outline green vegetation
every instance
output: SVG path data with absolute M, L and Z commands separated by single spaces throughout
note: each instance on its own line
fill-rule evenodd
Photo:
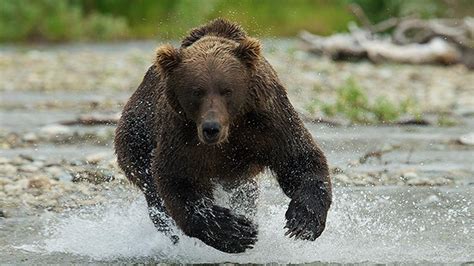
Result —
M 446 8 L 447 1 L 437 0 L 297 0 L 243 0 L 239 1 L 227 0 L 104 0 L 0 0 L 0 42 L 45 41 L 106 40 L 112 40 L 130 38 L 162 38 L 171 39 L 180 37 L 191 28 L 217 17 L 225 17 L 240 23 L 252 34 L 259 36 L 294 36 L 299 30 L 304 29 L 320 34 L 327 34 L 345 30 L 348 22 L 354 20 L 347 6 L 351 3 L 358 3 L 373 21 L 379 21 L 391 16 L 398 16 L 415 13 L 425 16 L 440 16 L 449 13 L 462 13 L 469 9 L 469 0 L 455 0 L 449 1 L 450 8 Z
M 396 121 L 400 116 L 409 114 L 418 119 L 420 118 L 420 113 L 416 110 L 415 103 L 412 99 L 407 99 L 398 104 L 393 103 L 384 97 L 378 97 L 373 103 L 369 100 L 365 90 L 361 87 L 352 79 L 348 79 L 346 83 L 337 89 L 336 96 L 336 101 L 332 104 L 322 103 L 317 100 L 312 101 L 307 107 L 307 110 L 311 113 L 316 113 L 318 109 L 325 115 L 329 117 L 341 117 L 348 120 L 352 123 L 357 124 L 390 123 Z
M 437 119 L 436 124 L 441 127 L 450 127 L 457 126 L 459 123 L 460 122 L 456 120 L 451 117 L 447 114 L 446 113 L 442 113 L 438 115 Z
M 415 15 L 423 18 L 444 17 L 457 17 L 472 16 L 474 9 L 473 0 L 448 0 L 450 1 L 442 0 L 346 0 L 346 3 L 355 3 L 361 6 L 368 17 L 373 22 L 379 22 L 385 20 L 390 17 L 402 17 Z
M 85 16 L 80 7 L 71 4 L 67 1 L 43 0 L 36 1 L 22 0 L 2 0 L 0 3 L 0 41 L 22 41 L 26 40 L 33 41 L 41 40 L 56 41 L 60 41 L 77 39 L 106 40 L 122 38 L 127 36 L 128 32 L 127 24 L 125 19 L 97 13 L 93 12 Z
M 0 0 L 0 41 L 16 42 L 21 41 L 60 41 L 83 40 L 112 40 L 128 38 L 160 38 L 171 39 L 181 37 L 191 28 L 217 17 L 225 17 L 240 23 L 252 34 L 260 36 L 292 36 L 303 28 L 322 34 L 329 34 L 334 31 L 340 31 L 344 30 L 351 17 L 343 1 L 313 0 L 298 0 L 294 1 L 278 0 L 244 0 L 240 1 L 220 0 L 197 1 L 191 0 L 83 0 Z

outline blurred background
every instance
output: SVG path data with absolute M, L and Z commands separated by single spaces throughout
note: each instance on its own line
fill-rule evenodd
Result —
M 474 74 L 474 0 L 240 0 L 0 0 L 0 263 L 14 264 L 125 263 L 190 263 L 255 262 L 300 263 L 313 262 L 326 263 L 453 264 L 472 263 L 474 259 Z M 314 242 L 293 241 L 283 235 L 284 215 L 289 202 L 269 173 L 259 176 L 261 198 L 256 217 L 260 232 L 255 249 L 244 254 L 229 256 L 205 246 L 202 242 L 183 236 L 178 245 L 171 244 L 167 238 L 156 231 L 148 216 L 142 193 L 130 185 L 117 165 L 113 147 L 114 131 L 123 106 L 139 84 L 153 61 L 155 48 L 164 43 L 178 44 L 188 31 L 218 17 L 223 17 L 240 24 L 251 35 L 261 40 L 265 57 L 275 69 L 286 88 L 291 102 L 328 158 L 334 190 L 334 198 L 325 233 Z
M 276 37 L 292 37 L 302 29 L 324 35 L 347 30 L 347 23 L 355 19 L 348 7 L 349 4 L 358 4 L 374 23 L 392 17 L 400 17 L 416 14 L 424 18 L 443 17 L 463 17 L 474 13 L 474 4 L 469 0 L 343 0 L 262 0 L 258 1 L 250 0 L 237 1 L 225 0 L 208 0 L 204 1 L 182 0 L 138 0 L 134 1 L 122 0 L 66 0 L 62 1 L 48 0 L 2 0 L 0 4 L 0 42 L 30 42 L 47 41 L 52 42 L 75 41 L 94 41 L 140 39 L 175 39 L 183 36 L 190 28 L 217 17 L 225 17 L 238 22 L 252 35 Z

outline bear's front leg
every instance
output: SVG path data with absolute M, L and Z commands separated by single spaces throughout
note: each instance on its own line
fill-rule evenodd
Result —
M 253 223 L 243 216 L 233 214 L 229 209 L 218 206 L 213 203 L 212 196 L 212 185 L 208 183 L 204 184 L 174 175 L 158 177 L 158 185 L 160 193 L 164 201 L 165 205 L 171 216 L 186 235 L 198 238 L 206 244 L 224 252 L 233 253 L 239 253 L 243 252 L 247 249 L 252 248 L 257 239 L 257 228 Z
M 298 131 L 304 134 L 300 134 L 287 136 L 280 136 L 274 139 L 281 140 L 281 142 L 274 145 L 282 150 L 274 151 L 268 159 L 269 166 L 275 173 L 278 181 L 282 189 L 287 196 L 291 198 L 285 217 L 287 221 L 286 225 L 287 231 L 285 234 L 296 239 L 310 240 L 313 241 L 320 236 L 325 228 L 327 214 L 332 201 L 331 188 L 331 184 L 326 159 L 319 147 L 313 142 L 309 134 L 303 127 Z

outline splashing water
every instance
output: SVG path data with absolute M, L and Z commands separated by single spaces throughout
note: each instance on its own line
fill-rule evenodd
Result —
M 259 226 L 259 239 L 254 248 L 242 254 L 226 254 L 207 246 L 200 241 L 181 234 L 179 243 L 175 245 L 166 237 L 157 232 L 147 215 L 146 203 L 139 193 L 133 192 L 132 199 L 124 199 L 117 202 L 75 212 L 66 216 L 46 219 L 43 240 L 33 245 L 20 245 L 19 249 L 48 254 L 58 254 L 88 257 L 93 260 L 106 261 L 118 261 L 137 260 L 182 263 L 217 263 L 221 262 L 260 263 L 276 262 L 282 263 L 329 262 L 347 263 L 352 262 L 462 262 L 473 261 L 474 240 L 472 235 L 474 226 L 472 216 L 472 189 L 462 190 L 457 189 L 393 187 L 377 188 L 336 188 L 334 192 L 334 202 L 329 215 L 326 230 L 315 242 L 297 241 L 284 237 L 284 214 L 287 208 L 288 200 L 273 181 L 266 179 L 260 182 L 261 198 L 259 202 L 256 220 Z

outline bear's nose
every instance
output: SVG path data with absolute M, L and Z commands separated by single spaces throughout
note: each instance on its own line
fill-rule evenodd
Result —
M 216 140 L 220 131 L 221 127 L 221 126 L 219 123 L 215 122 L 206 122 L 202 124 L 203 135 L 205 138 L 205 140 L 211 142 Z

